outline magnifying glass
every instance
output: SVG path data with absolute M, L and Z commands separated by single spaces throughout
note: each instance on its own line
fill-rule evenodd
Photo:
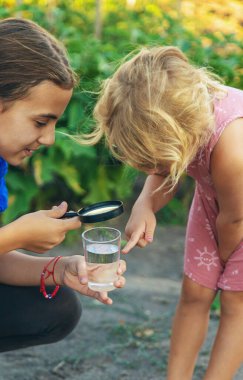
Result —
M 76 211 L 69 211 L 65 213 L 62 217 L 62 219 L 65 218 L 71 218 L 77 216 L 78 216 L 83 223 L 94 223 L 103 221 L 111 219 L 116 217 L 123 213 L 124 209 L 123 206 L 123 202 L 118 200 L 114 200 L 112 201 L 107 201 L 96 203 L 92 205 L 83 208 L 75 212 Z

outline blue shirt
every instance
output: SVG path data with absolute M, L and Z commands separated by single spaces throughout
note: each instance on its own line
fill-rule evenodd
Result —
M 1 157 L 0 158 L 0 212 L 3 212 L 8 206 L 8 192 L 4 176 L 5 176 L 8 170 L 8 165 L 6 161 Z

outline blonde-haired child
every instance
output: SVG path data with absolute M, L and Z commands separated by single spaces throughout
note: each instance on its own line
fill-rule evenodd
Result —
M 156 224 L 155 213 L 167 204 L 175 193 L 181 175 L 185 172 L 195 179 L 196 184 L 194 197 L 189 215 L 186 238 L 184 274 L 181 294 L 173 324 L 167 380 L 187 380 L 192 379 L 195 364 L 199 350 L 204 340 L 208 324 L 210 307 L 219 289 L 221 302 L 221 316 L 217 334 L 204 380 L 231 380 L 243 360 L 243 224 L 243 91 L 224 86 L 217 77 L 204 68 L 198 68 L 191 64 L 181 50 L 173 46 L 144 48 L 118 68 L 114 75 L 105 82 L 94 113 L 97 124 L 96 128 L 89 138 L 89 142 L 95 143 L 104 135 L 111 150 L 118 159 L 148 174 L 144 187 L 133 207 L 131 215 L 126 227 L 127 244 L 123 253 L 127 253 L 136 245 L 143 247 L 152 241 Z

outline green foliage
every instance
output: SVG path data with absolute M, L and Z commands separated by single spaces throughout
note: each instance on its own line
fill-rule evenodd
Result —
M 161 210 L 156 214 L 157 222 L 164 225 L 168 224 L 175 225 L 185 225 L 187 220 L 188 215 L 188 211 L 191 203 L 194 186 L 194 182 L 191 177 L 182 178 L 179 188 L 175 197 Z
M 221 306 L 220 299 L 220 295 L 218 292 L 211 306 L 211 311 L 213 316 L 219 316 L 220 314 Z
M 216 31 L 205 31 L 203 35 L 192 33 L 175 14 L 163 10 L 159 2 L 149 2 L 142 8 L 128 9 L 123 2 L 111 2 L 106 8 L 103 18 L 102 39 L 94 38 L 95 2 L 90 0 L 79 3 L 83 6 L 75 6 L 76 2 L 58 1 L 52 6 L 45 6 L 33 1 L 23 1 L 17 6 L 4 5 L 0 9 L 0 17 L 18 16 L 32 19 L 47 29 L 63 42 L 68 50 L 72 66 L 80 76 L 80 82 L 67 109 L 58 126 L 56 144 L 49 150 L 43 149 L 28 160 L 22 168 L 10 168 L 7 179 L 10 195 L 10 205 L 3 217 L 4 223 L 30 210 L 49 207 L 66 199 L 73 210 L 97 201 L 117 198 L 126 199 L 132 195 L 135 171 L 126 168 L 111 157 L 105 146 L 101 143 L 94 147 L 83 147 L 58 131 L 71 134 L 88 132 L 92 127 L 92 111 L 96 101 L 100 82 L 111 74 L 124 56 L 141 45 L 170 44 L 179 46 L 189 57 L 194 62 L 199 65 L 207 65 L 224 78 L 227 84 L 243 88 L 242 68 L 243 64 L 242 43 L 235 35 Z M 184 223 L 194 185 L 183 182 L 180 193 L 163 212 L 162 223 Z

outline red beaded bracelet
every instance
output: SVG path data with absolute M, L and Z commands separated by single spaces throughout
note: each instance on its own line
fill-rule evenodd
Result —
M 55 280 L 54 273 L 55 268 L 56 264 L 58 261 L 62 256 L 58 256 L 53 258 L 52 258 L 43 269 L 40 280 L 40 291 L 46 299 L 51 299 L 55 297 L 60 287 L 61 286 L 57 284 Z M 46 291 L 45 282 L 46 279 L 49 278 L 50 275 L 52 275 L 53 281 L 56 286 L 53 292 L 48 294 Z M 52 271 L 48 271 L 48 266 L 53 262 L 54 262 Z M 47 275 L 45 278 L 45 274 L 47 273 Z

